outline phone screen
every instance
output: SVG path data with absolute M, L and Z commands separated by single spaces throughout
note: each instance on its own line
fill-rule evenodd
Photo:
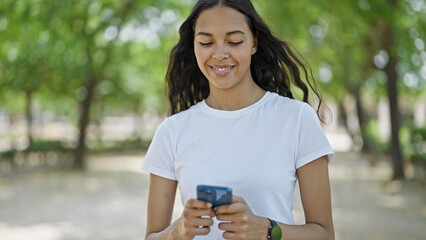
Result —
M 227 187 L 212 186 L 204 185 L 198 185 L 197 188 L 197 196 L 198 200 L 200 200 L 207 201 L 212 203 L 214 208 L 221 205 L 227 204 L 231 204 L 232 202 L 232 189 Z

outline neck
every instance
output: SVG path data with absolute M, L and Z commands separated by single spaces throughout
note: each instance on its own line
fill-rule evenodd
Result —
M 211 107 L 216 109 L 229 111 L 238 110 L 249 106 L 255 103 L 261 99 L 264 95 L 267 92 L 261 88 L 255 84 L 249 88 L 243 89 L 229 89 L 223 90 L 211 89 L 210 93 L 205 102 Z

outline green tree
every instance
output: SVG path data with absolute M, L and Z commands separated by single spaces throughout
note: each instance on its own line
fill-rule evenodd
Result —
M 394 178 L 403 178 L 403 161 L 398 140 L 400 118 L 398 108 L 398 95 L 402 93 L 413 99 L 424 91 L 425 84 L 419 81 L 411 87 L 401 83 L 401 79 L 406 77 L 408 71 L 419 72 L 419 66 L 413 66 L 412 61 L 413 56 L 417 56 L 421 54 L 413 55 L 412 42 L 410 35 L 422 35 L 425 23 L 425 8 L 415 1 L 388 1 L 384 0 L 376 1 L 363 0 L 355 1 L 272 1 L 258 3 L 270 23 L 277 33 L 294 44 L 309 61 L 320 82 L 323 91 L 343 108 L 342 103 L 345 96 L 352 95 L 356 101 L 360 134 L 363 140 L 363 151 L 370 152 L 374 148 L 371 144 L 371 137 L 367 128 L 370 117 L 365 106 L 366 97 L 378 98 L 382 96 L 388 96 L 391 111 L 392 133 L 391 148 L 394 167 Z M 422 45 L 421 36 L 416 36 L 418 45 Z M 372 91 L 367 89 L 366 84 L 375 86 Z M 422 79 L 417 75 L 416 79 Z M 396 92 L 400 89 L 401 93 Z
M 163 94 L 163 79 L 167 58 L 167 51 L 170 47 L 172 39 L 176 37 L 177 24 L 180 19 L 181 11 L 188 11 L 185 2 L 171 3 L 167 1 L 135 1 L 131 0 L 121 1 L 78 0 L 80 1 L 56 1 L 46 5 L 41 1 L 3 1 L 0 7 L 0 30 L 2 35 L 1 52 L 0 58 L 3 59 L 0 68 L 5 70 L 0 75 L 0 95 L 2 108 L 10 104 L 10 111 L 19 112 L 24 109 L 16 109 L 16 100 L 12 101 L 7 96 L 14 95 L 17 100 L 23 99 L 16 93 L 25 92 L 30 93 L 27 99 L 31 99 L 35 96 L 43 101 L 43 105 L 52 107 L 55 112 L 66 113 L 73 119 L 78 119 L 79 138 L 76 150 L 74 168 L 84 169 L 86 133 L 91 117 L 92 107 L 96 104 L 110 112 L 127 110 L 144 109 L 164 111 L 165 105 Z M 27 112 L 30 112 L 31 104 L 27 104 Z M 69 108 L 63 110 L 65 104 Z M 103 114 L 103 110 L 95 112 Z M 108 104 L 108 108 L 102 107 Z M 27 119 L 31 119 L 30 114 Z

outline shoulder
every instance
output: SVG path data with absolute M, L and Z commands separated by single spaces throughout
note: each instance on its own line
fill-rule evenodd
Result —
M 266 107 L 276 110 L 283 111 L 297 115 L 301 114 L 301 112 L 308 111 L 314 111 L 314 109 L 307 103 L 299 100 L 293 99 L 287 98 L 289 97 L 284 97 L 276 93 L 270 92 L 269 95 L 270 93 L 269 101 L 267 101 Z
M 164 125 L 169 129 L 175 129 L 176 127 L 180 127 L 185 123 L 189 121 L 193 116 L 198 115 L 201 111 L 201 107 L 200 109 L 201 102 L 199 102 L 188 109 L 175 114 L 167 117 L 163 122 L 162 125 Z

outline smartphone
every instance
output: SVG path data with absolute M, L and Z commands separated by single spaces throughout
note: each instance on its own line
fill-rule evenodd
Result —
M 221 205 L 227 204 L 231 204 L 232 202 L 232 189 L 228 187 L 211 186 L 205 185 L 198 185 L 197 188 L 197 199 L 200 200 L 207 201 L 212 203 L 212 208 L 214 208 Z

